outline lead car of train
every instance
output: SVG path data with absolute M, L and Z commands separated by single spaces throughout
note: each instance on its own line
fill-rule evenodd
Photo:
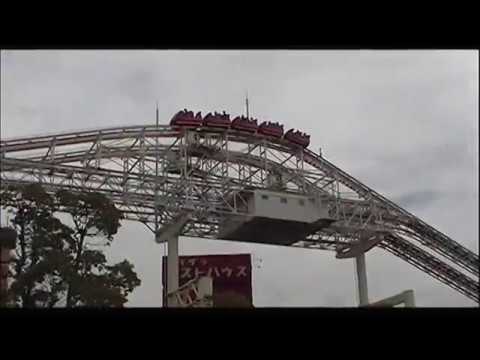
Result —
M 257 133 L 279 139 L 283 139 L 289 142 L 307 149 L 310 142 L 310 136 L 302 132 L 291 129 L 284 133 L 283 125 L 276 123 L 264 121 L 259 126 L 257 119 L 249 118 L 242 116 L 238 116 L 231 120 L 229 114 L 213 112 L 215 114 L 209 113 L 202 117 L 201 112 L 197 112 L 194 116 L 194 112 L 186 109 L 180 111 L 171 119 L 170 124 L 173 127 L 205 127 L 219 129 L 232 129 L 253 134 Z

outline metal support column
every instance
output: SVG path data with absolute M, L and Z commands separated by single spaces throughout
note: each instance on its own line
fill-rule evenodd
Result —
M 171 294 L 179 289 L 179 258 L 178 241 L 179 235 L 169 236 L 168 241 L 167 268 L 167 294 Z M 177 304 L 174 296 L 168 296 L 168 307 L 175 307 Z
M 362 253 L 355 258 L 356 269 L 359 301 L 359 306 L 365 306 L 369 304 L 368 296 L 367 275 L 366 270 L 365 257 L 365 253 Z

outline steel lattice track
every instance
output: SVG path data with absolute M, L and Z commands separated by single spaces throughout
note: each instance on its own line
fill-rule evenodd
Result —
M 433 250 L 462 265 L 469 271 L 478 276 L 479 272 L 479 263 L 478 256 L 471 251 L 454 241 L 444 234 L 424 222 L 368 187 L 341 170 L 331 163 L 308 150 L 306 150 L 313 160 L 306 160 L 311 161 L 313 166 L 317 165 L 325 168 L 331 173 L 336 175 L 339 181 L 364 197 L 368 198 L 370 197 L 378 201 L 387 208 L 401 215 L 406 217 L 401 219 L 404 225 L 421 235 L 424 244 Z
M 439 280 L 447 284 L 454 289 L 468 297 L 478 302 L 479 300 L 478 283 L 465 276 L 460 272 L 431 255 L 417 246 L 408 242 L 397 236 L 391 235 L 383 242 L 378 245 L 383 248 Z
M 219 219 L 232 213 L 239 214 L 239 210 L 227 200 L 233 196 L 236 200 L 245 189 L 270 188 L 268 175 L 280 176 L 287 185 L 286 191 L 320 195 L 338 221 L 325 231 L 319 232 L 293 245 L 315 249 L 337 250 L 356 245 L 364 233 L 382 235 L 382 240 L 376 244 L 477 302 L 478 298 L 478 256 L 368 187 L 323 158 L 308 150 L 295 149 L 282 141 L 230 131 L 223 132 L 205 131 L 178 131 L 167 126 L 130 126 L 6 140 L 2 140 L 0 146 L 2 187 L 12 184 L 42 182 L 51 192 L 64 187 L 78 191 L 95 190 L 109 195 L 129 219 L 151 224 L 154 220 L 155 188 L 162 200 L 159 222 L 163 224 L 168 223 L 182 207 L 196 208 L 194 221 L 185 228 L 183 235 L 213 238 L 217 236 Z M 156 154 L 162 154 L 160 160 L 163 169 L 157 178 L 153 172 Z M 444 257 L 463 270 L 457 270 L 438 257 Z M 345 197 L 340 189 L 352 191 L 355 198 Z M 438 256 L 431 255 L 421 247 L 435 252 Z M 477 280 L 473 280 L 462 271 L 472 274 Z M 175 170 L 168 170 L 172 163 Z

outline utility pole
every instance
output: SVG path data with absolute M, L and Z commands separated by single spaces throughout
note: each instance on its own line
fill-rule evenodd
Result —
M 159 146 L 158 139 L 159 121 L 159 117 L 158 100 L 156 103 L 156 117 L 155 115 L 156 123 L 155 121 L 156 127 L 157 135 L 155 139 L 155 191 L 154 196 L 155 200 L 154 201 L 155 205 L 154 206 L 155 222 L 154 226 L 155 232 L 155 241 L 158 242 L 159 236 L 159 224 L 158 219 L 159 215 L 158 210 L 159 203 L 158 199 L 159 183 L 159 153 L 158 144 Z M 167 304 L 163 304 L 164 308 Z

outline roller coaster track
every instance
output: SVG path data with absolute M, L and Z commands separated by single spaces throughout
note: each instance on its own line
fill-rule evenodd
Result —
M 470 272 L 478 276 L 479 272 L 479 265 L 478 256 L 471 251 L 454 241 L 444 234 L 424 222 L 368 187 L 341 170 L 326 160 L 320 158 L 309 150 L 304 150 L 309 156 L 304 158 L 314 166 L 318 166 L 325 171 L 336 175 L 339 181 L 365 198 L 373 198 L 396 215 L 403 224 L 420 235 L 422 243 L 442 255 L 456 262 Z
M 194 210 L 191 223 L 184 228 L 183 235 L 216 239 L 220 220 L 231 215 L 246 215 L 239 204 L 245 201 L 243 194 L 257 188 L 278 189 L 288 192 L 319 196 L 329 209 L 331 215 L 336 221 L 329 227 L 296 242 L 291 246 L 338 251 L 355 248 L 368 237 L 373 245 L 388 251 L 468 297 L 478 302 L 478 256 L 474 253 L 362 183 L 312 151 L 295 147 L 281 140 L 229 130 L 217 131 L 210 129 L 180 130 L 165 126 L 145 125 L 91 130 L 2 140 L 0 146 L 2 188 L 12 185 L 42 183 L 47 190 L 69 189 L 77 191 L 99 191 L 109 196 L 124 213 L 127 219 L 145 223 L 150 229 L 155 220 L 155 206 L 159 208 L 159 224 L 166 224 L 184 209 Z M 158 152 L 161 172 L 156 178 L 154 166 Z

